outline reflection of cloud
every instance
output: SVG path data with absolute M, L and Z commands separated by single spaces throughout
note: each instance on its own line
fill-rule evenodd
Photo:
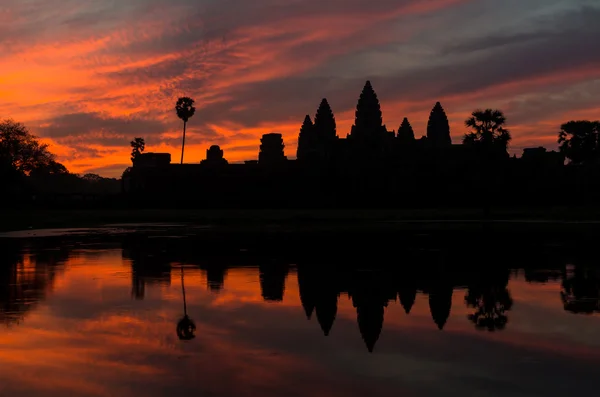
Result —
M 143 136 L 151 146 L 173 153 L 178 152 L 181 126 L 172 109 L 177 96 L 188 95 L 197 99 L 198 113 L 190 123 L 189 161 L 199 162 L 208 146 L 214 143 L 234 147 L 257 144 L 260 134 L 285 129 L 286 144 L 291 151 L 304 114 L 313 114 L 321 98 L 328 97 L 336 115 L 351 115 L 338 123 L 339 135 L 346 136 L 352 122 L 352 112 L 365 79 L 372 79 L 383 105 L 386 124 L 395 129 L 406 115 L 420 127 L 433 104 L 440 99 L 449 113 L 456 113 L 453 136 L 460 137 L 464 131 L 461 122 L 473 108 L 493 106 L 505 109 L 514 134 L 516 148 L 527 142 L 549 144 L 542 130 L 548 124 L 557 126 L 579 111 L 584 118 L 596 116 L 591 109 L 600 58 L 589 46 L 599 34 L 597 1 L 573 0 L 567 5 L 562 0 L 530 1 L 505 0 L 501 9 L 493 0 L 380 0 L 369 3 L 357 0 L 297 1 L 283 4 L 273 0 L 246 1 L 240 0 L 130 0 L 126 2 L 34 1 L 5 0 L 0 15 L 0 79 L 0 106 L 12 117 L 24 122 L 55 145 L 61 161 L 78 173 L 83 163 L 94 163 L 95 168 L 128 162 L 127 143 L 135 136 Z M 230 162 L 256 157 L 255 151 L 232 150 Z M 95 151 L 71 150 L 77 145 L 90 145 Z M 102 151 L 99 147 L 114 147 L 113 152 Z M 545 102 L 550 86 L 553 98 Z M 251 135 L 237 139 L 238 133 Z

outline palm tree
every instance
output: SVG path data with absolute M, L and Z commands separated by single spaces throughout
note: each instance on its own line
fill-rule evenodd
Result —
M 187 312 L 186 297 L 185 293 L 184 280 L 184 274 L 183 263 L 181 266 L 181 277 L 182 289 L 184 308 L 184 318 L 180 319 L 177 325 L 177 335 L 180 340 L 190 340 L 195 337 L 195 333 L 196 327 L 194 322 L 188 317 Z
M 485 110 L 477 109 L 472 114 L 465 122 L 466 126 L 473 130 L 464 136 L 463 141 L 464 144 L 479 144 L 487 146 L 495 146 L 501 148 L 506 149 L 511 138 L 510 132 L 504 128 L 506 122 L 506 118 L 501 110 L 484 109 Z
M 132 162 L 134 161 L 136 157 L 140 155 L 145 149 L 145 140 L 142 138 L 137 137 L 129 143 L 132 148 L 131 158 Z
M 181 159 L 181 164 L 183 164 L 185 143 L 186 127 L 188 121 L 195 113 L 196 108 L 194 106 L 195 101 L 191 98 L 187 97 L 182 97 L 178 99 L 175 107 L 177 115 L 184 123 L 183 134 L 182 150 Z
M 511 138 L 510 132 L 504 127 L 506 119 L 502 111 L 498 110 L 486 109 L 485 110 L 477 109 L 471 115 L 465 122 L 466 127 L 471 128 L 471 132 L 465 135 L 463 139 L 463 144 L 471 146 L 476 149 L 474 152 L 480 163 L 478 169 L 479 175 L 481 179 L 480 183 L 484 196 L 482 200 L 485 220 L 489 219 L 491 212 L 491 205 L 493 194 L 493 190 L 498 182 L 494 180 L 497 176 L 498 168 L 504 158 L 508 158 L 507 146 Z

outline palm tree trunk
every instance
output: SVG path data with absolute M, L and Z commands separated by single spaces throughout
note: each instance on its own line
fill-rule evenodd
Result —
M 184 156 L 185 139 L 186 133 L 186 126 L 187 122 L 184 121 L 183 137 L 182 146 L 181 160 L 181 164 L 183 164 Z

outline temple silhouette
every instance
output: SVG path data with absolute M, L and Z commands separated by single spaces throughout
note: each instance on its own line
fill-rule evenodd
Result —
M 513 200 L 516 191 L 524 202 L 532 200 L 538 204 L 563 198 L 561 191 L 570 190 L 569 180 L 565 175 L 565 159 L 563 154 L 541 148 L 526 148 L 520 158 L 510 157 L 505 147 L 501 148 L 453 143 L 448 118 L 440 101 L 432 107 L 424 136 L 417 138 L 409 120 L 404 118 L 397 131 L 388 129 L 384 122 L 379 100 L 371 82 L 367 81 L 358 99 L 354 123 L 346 137 L 340 137 L 333 110 L 326 98 L 322 100 L 314 117 L 307 114 L 299 130 L 296 159 L 287 159 L 282 135 L 277 133 L 264 134 L 260 141 L 258 159 L 239 164 L 228 163 L 220 146 L 209 147 L 205 159 L 196 164 L 173 164 L 169 153 L 142 153 L 133 160 L 133 166 L 123 180 L 123 190 L 131 199 L 140 203 L 189 205 L 240 206 L 244 205 L 326 207 L 335 202 L 337 206 L 368 206 L 461 205 L 475 194 L 493 195 L 499 203 L 508 198 Z

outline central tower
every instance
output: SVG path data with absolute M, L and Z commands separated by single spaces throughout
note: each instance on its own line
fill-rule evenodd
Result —
M 382 113 L 379 101 L 370 81 L 367 81 L 360 95 L 357 105 L 355 115 L 355 121 L 347 138 L 352 142 L 353 152 L 363 158 L 372 158 L 381 157 L 384 153 L 388 138 L 392 136 L 387 130 L 382 119 Z

